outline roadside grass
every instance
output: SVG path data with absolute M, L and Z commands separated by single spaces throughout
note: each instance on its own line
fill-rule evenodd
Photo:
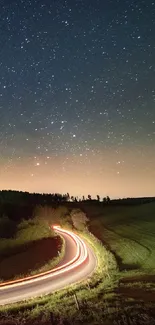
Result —
M 109 279 L 109 284 L 112 280 L 112 284 L 114 279 L 117 275 L 118 271 L 117 267 L 117 263 L 115 258 L 113 254 L 105 248 L 102 244 L 93 234 L 89 232 L 87 228 L 86 227 L 84 231 L 78 231 L 78 233 L 88 244 L 92 249 L 97 259 L 97 267 L 91 279 L 90 284 L 93 288 L 93 281 L 95 287 L 95 281 L 98 285 L 99 282 L 103 282 L 103 277 Z
M 4 319 L 15 321 L 16 319 L 16 324 L 64 324 L 72 324 L 76 325 L 81 324 L 91 324 L 95 325 L 99 324 L 110 325 L 125 325 L 133 324 L 137 325 L 150 324 L 154 325 L 154 316 L 155 318 L 154 305 L 151 301 L 144 304 L 142 300 L 136 301 L 135 299 L 121 296 L 112 292 L 92 295 L 88 296 L 89 292 L 85 289 L 81 295 L 80 291 L 76 293 L 79 303 L 80 309 L 77 311 L 73 293 L 75 292 L 70 290 L 45 297 L 28 303 L 18 304 L 11 307 L 7 310 L 6 308 L 2 307 L 0 311 L 0 320 L 4 321 Z M 55 320 L 51 323 L 51 318 Z

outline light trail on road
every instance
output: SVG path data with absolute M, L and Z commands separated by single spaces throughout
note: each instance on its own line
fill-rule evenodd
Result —
M 71 231 L 63 229 L 59 226 L 54 225 L 53 228 L 56 232 L 64 238 L 66 247 L 65 252 L 64 258 L 57 267 L 49 271 L 43 272 L 39 274 L 16 280 L 4 282 L 0 284 L 0 304 L 2 305 L 15 302 L 20 301 L 47 294 L 63 288 L 70 284 L 80 281 L 90 276 L 94 270 L 96 266 L 96 258 L 93 253 L 91 249 L 87 245 L 78 235 Z

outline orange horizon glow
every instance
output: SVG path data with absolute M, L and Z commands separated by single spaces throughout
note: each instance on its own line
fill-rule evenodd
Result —
M 69 156 L 67 161 L 65 157 L 51 157 L 46 165 L 43 157 L 36 159 L 41 163 L 38 167 L 32 161 L 27 158 L 16 162 L 10 166 L 5 161 L 4 165 L 0 164 L 0 190 L 13 190 L 26 191 L 32 193 L 60 193 L 64 194 L 68 192 L 70 195 L 82 197 L 84 195 L 86 198 L 90 193 L 94 198 L 98 193 L 101 198 L 108 195 L 112 198 L 131 197 L 144 197 L 155 196 L 155 152 L 150 148 L 146 148 L 140 147 L 139 153 L 129 148 L 122 148 L 119 154 L 116 155 L 115 151 L 106 150 L 102 155 L 97 153 L 93 158 L 88 156 L 87 159 Z M 143 154 L 145 149 L 145 157 Z

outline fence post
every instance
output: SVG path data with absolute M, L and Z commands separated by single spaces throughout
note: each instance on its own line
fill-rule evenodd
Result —
M 80 310 L 79 304 L 76 293 L 75 292 L 74 297 L 75 303 L 78 310 Z

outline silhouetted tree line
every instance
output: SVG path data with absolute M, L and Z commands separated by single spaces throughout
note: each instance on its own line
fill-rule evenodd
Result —
M 69 206 L 78 206 L 80 202 L 83 204 L 90 204 L 113 205 L 134 205 L 143 204 L 155 201 L 155 197 L 132 198 L 112 199 L 108 196 L 102 198 L 97 194 L 96 199 L 92 199 L 92 197 L 89 193 L 87 197 L 83 196 L 82 195 L 82 199 L 77 198 L 79 197 L 72 196 L 71 197 L 69 193 L 65 194 L 53 193 L 55 194 L 42 194 L 25 192 L 19 191 L 8 190 L 0 191 L 0 217 L 5 216 L 12 220 L 17 221 L 24 218 L 25 219 L 31 218 L 33 216 L 34 208 L 39 205 L 44 206 L 48 206 L 56 207 L 63 204 Z
M 32 217 L 33 216 L 34 208 L 39 205 L 46 206 L 44 205 L 49 205 L 55 207 L 59 205 L 63 204 L 69 200 L 69 193 L 62 195 L 58 193 L 52 194 L 41 194 L 16 191 L 8 190 L 10 191 L 2 190 L 4 191 L 0 191 L 0 217 L 3 216 L 7 216 L 12 220 L 17 221 L 20 219 L 27 219 Z
M 110 203 L 112 205 L 138 205 L 145 204 L 153 202 L 155 202 L 155 197 L 142 197 L 140 198 L 131 198 L 115 199 L 111 200 Z

